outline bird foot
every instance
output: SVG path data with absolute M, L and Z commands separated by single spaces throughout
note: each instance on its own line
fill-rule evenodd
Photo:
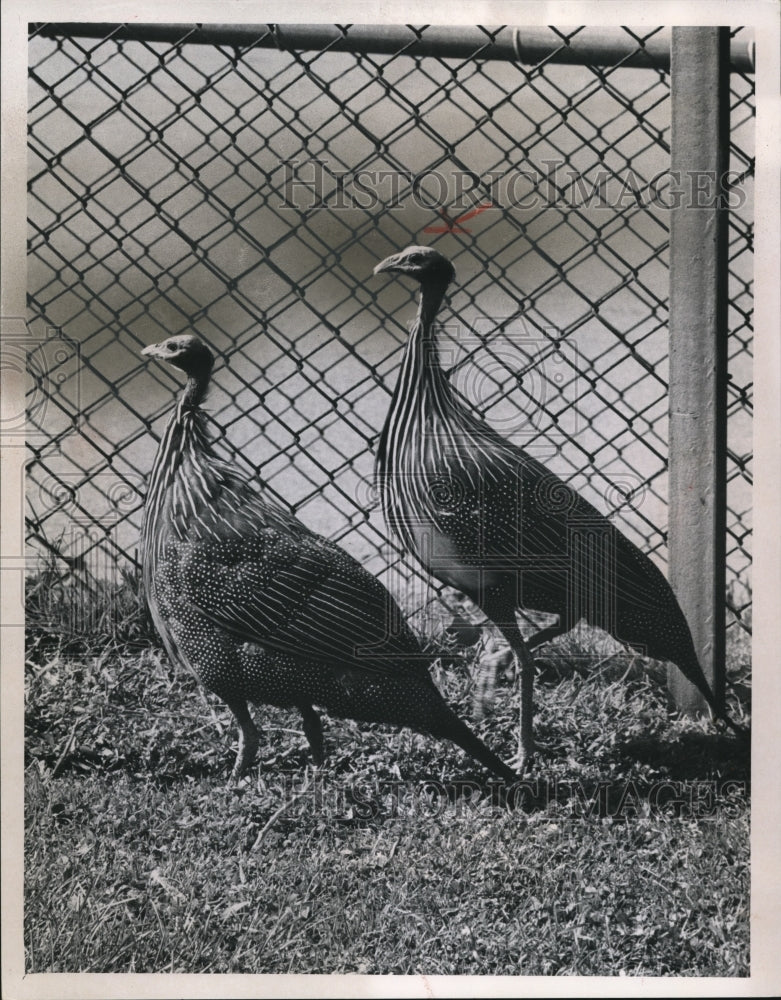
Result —
M 535 746 L 533 743 L 525 747 L 519 744 L 516 752 L 508 762 L 508 765 L 522 778 L 530 769 L 535 753 Z
M 245 734 L 242 730 L 239 740 L 239 746 L 236 760 L 228 783 L 228 787 L 236 787 L 244 775 L 251 767 L 255 759 L 259 743 L 257 732 L 250 731 Z
M 251 786 L 251 776 L 248 772 L 248 768 L 240 768 L 238 760 L 232 771 L 226 786 L 229 789 L 234 790 L 244 786 L 248 788 Z M 269 789 L 268 783 L 264 777 L 262 768 L 259 764 L 255 778 L 255 789 L 262 794 L 268 793 Z
M 242 772 L 238 767 L 238 761 L 232 771 L 227 783 L 227 789 L 233 789 L 237 788 L 241 781 L 243 776 Z

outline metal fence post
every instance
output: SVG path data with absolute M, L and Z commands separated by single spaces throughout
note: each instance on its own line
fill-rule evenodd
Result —
M 672 103 L 672 183 L 683 192 L 671 212 L 669 458 L 669 528 L 670 580 L 689 622 L 700 661 L 720 705 L 724 696 L 725 613 L 726 397 L 728 276 L 727 265 L 727 213 L 723 181 L 729 158 L 729 29 L 724 27 L 681 27 L 673 29 L 671 73 Z M 705 707 L 702 696 L 673 666 L 667 682 L 678 707 L 692 713 Z

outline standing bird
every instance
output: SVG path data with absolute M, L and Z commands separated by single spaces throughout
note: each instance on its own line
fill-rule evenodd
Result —
M 315 762 L 323 760 L 322 726 L 315 703 L 338 716 L 392 723 L 453 741 L 501 778 L 511 782 L 518 777 L 448 708 L 428 673 L 427 659 L 398 606 L 382 585 L 341 548 L 308 530 L 293 515 L 265 498 L 248 480 L 214 454 L 200 406 L 207 391 L 214 360 L 211 350 L 195 335 L 178 335 L 144 349 L 142 354 L 164 360 L 184 371 L 188 381 L 159 446 L 151 475 L 142 528 L 143 578 L 152 618 L 172 661 L 186 665 L 231 708 L 240 728 L 239 749 L 231 780 L 235 781 L 253 761 L 260 737 L 248 710 L 248 700 L 298 708 Z
M 409 337 L 376 457 L 376 478 L 387 523 L 403 544 L 433 576 L 470 596 L 502 632 L 520 662 L 521 712 L 518 758 L 522 768 L 533 752 L 533 696 L 534 664 L 530 649 L 573 627 L 582 617 L 622 641 L 640 647 L 651 657 L 674 662 L 703 695 L 716 716 L 721 714 L 699 663 L 688 624 L 664 575 L 648 558 L 588 502 L 522 449 L 508 442 L 455 395 L 438 358 L 433 323 L 455 271 L 449 260 L 432 248 L 413 246 L 378 263 L 373 273 L 393 272 L 415 278 L 421 285 L 419 309 Z M 515 613 L 524 608 L 556 614 L 560 621 L 524 642 Z

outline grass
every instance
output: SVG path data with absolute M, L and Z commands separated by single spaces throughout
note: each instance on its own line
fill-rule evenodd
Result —
M 172 667 L 156 643 L 129 576 L 113 596 L 113 616 L 89 647 L 78 627 L 62 626 L 69 591 L 32 580 L 28 592 L 29 639 L 26 678 L 26 843 L 25 942 L 27 972 L 130 972 L 670 975 L 740 976 L 749 974 L 749 763 L 746 746 L 705 722 L 677 718 L 667 703 L 661 668 L 615 650 L 594 633 L 565 637 L 541 655 L 536 704 L 540 756 L 524 794 L 509 798 L 458 748 L 408 731 L 335 719 L 326 721 L 328 761 L 320 771 L 312 770 L 298 714 L 262 706 L 254 714 L 264 729 L 259 766 L 237 789 L 226 788 L 237 737 L 230 713 L 187 673 Z M 470 719 L 475 651 L 439 639 L 434 676 L 448 700 L 505 759 L 514 751 L 518 720 L 517 692 L 503 681 L 487 719 Z M 731 675 L 743 697 L 748 689 L 748 643 L 740 633 L 730 654 Z

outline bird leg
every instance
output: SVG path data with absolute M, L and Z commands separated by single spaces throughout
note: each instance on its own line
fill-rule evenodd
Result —
M 487 669 L 482 669 L 486 658 L 482 656 L 480 674 L 476 682 L 476 688 L 473 698 L 473 711 L 477 717 L 482 717 L 485 711 L 485 706 L 493 700 L 498 671 L 496 663 L 496 657 L 488 657 Z M 560 623 L 555 623 L 540 630 L 524 641 L 527 652 L 534 650 L 567 631 Z M 511 645 L 511 650 L 516 662 L 522 662 L 515 645 Z
M 325 758 L 324 752 L 322 722 L 319 715 L 312 706 L 304 704 L 299 706 L 303 719 L 303 725 L 304 733 L 308 741 L 314 763 L 318 766 L 322 765 Z
M 529 764 L 534 754 L 535 748 L 533 728 L 533 694 L 535 667 L 533 657 L 525 642 L 521 637 L 516 652 L 520 662 L 521 696 L 519 741 L 518 746 L 518 769 L 522 773 Z
M 239 779 L 254 761 L 259 743 L 259 732 L 250 714 L 246 700 L 232 699 L 226 702 L 234 715 L 239 726 L 239 745 L 236 761 L 229 782 L 230 786 L 235 785 Z
M 520 722 L 517 753 L 510 763 L 522 776 L 531 762 L 535 749 L 533 726 L 533 692 L 535 672 L 534 660 L 529 648 L 518 629 L 503 625 L 499 625 L 500 630 L 507 640 L 518 661 L 518 675 L 520 679 Z
M 520 679 L 520 724 L 517 754 L 510 763 L 522 775 L 530 763 L 534 753 L 533 714 L 533 692 L 535 671 L 534 660 L 518 626 L 512 589 L 506 585 L 493 588 L 485 594 L 482 606 L 484 611 L 506 639 L 516 658 L 518 665 L 517 675 Z M 546 628 L 543 632 L 551 631 Z

